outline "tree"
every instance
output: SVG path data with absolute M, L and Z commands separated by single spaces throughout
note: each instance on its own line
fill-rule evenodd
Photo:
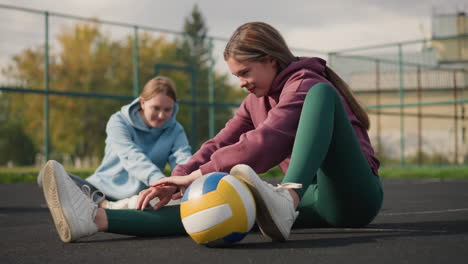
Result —
M 24 130 L 19 122 L 12 121 L 2 122 L 2 125 L 0 127 L 0 149 L 9 151 L 0 151 L 0 164 L 3 165 L 9 162 L 13 162 L 13 164 L 18 165 L 29 165 L 33 163 L 35 158 L 36 152 L 34 145 L 31 139 L 24 132 Z
M 205 24 L 205 20 L 202 15 L 199 9 L 197 4 L 195 4 L 189 17 L 185 18 L 183 31 L 184 33 L 182 40 L 179 40 L 177 52 L 178 57 L 183 61 L 190 65 L 194 66 L 201 70 L 207 67 L 209 55 L 209 48 L 207 40 L 207 35 L 208 29 Z
M 208 77 L 210 73 L 210 54 L 209 40 L 207 36 L 208 30 L 204 18 L 196 4 L 195 4 L 189 17 L 185 18 L 184 27 L 184 33 L 181 39 L 177 39 L 177 58 L 189 65 L 195 68 L 196 80 L 196 95 L 195 100 L 205 102 L 209 100 L 209 89 Z M 242 91 L 231 86 L 228 82 L 228 78 L 226 75 L 214 73 L 215 102 L 239 102 L 243 96 Z M 197 113 L 196 116 L 197 130 L 195 132 L 198 138 L 196 147 L 209 138 L 209 124 L 208 126 L 209 107 L 204 106 L 195 107 Z M 225 107 L 216 109 L 216 122 L 215 129 L 218 130 L 223 127 L 226 121 L 232 117 L 232 109 Z
M 134 35 L 130 34 L 121 39 L 112 39 L 109 33 L 103 33 L 98 22 L 89 23 L 84 22 L 65 27 L 55 36 L 55 41 L 49 52 L 49 68 L 50 90 L 62 92 L 77 92 L 89 95 L 103 94 L 133 96 L 133 69 Z M 49 123 L 51 158 L 62 160 L 65 155 L 75 158 L 96 160 L 95 165 L 101 160 L 104 151 L 105 127 L 110 116 L 131 100 L 120 100 L 78 96 L 49 95 Z M 154 64 L 168 64 L 181 66 L 192 65 L 196 70 L 197 101 L 208 101 L 209 44 L 207 40 L 207 30 L 204 20 L 196 5 L 190 18 L 186 19 L 185 27 L 186 33 L 181 39 L 170 41 L 163 35 L 157 35 L 141 30 L 138 35 L 139 57 L 139 77 L 140 91 L 145 83 L 154 76 Z M 0 97 L 0 118 L 2 126 L 8 123 L 8 133 L 15 133 L 32 141 L 32 151 L 41 151 L 44 139 L 44 94 L 18 93 L 2 93 Z M 12 57 L 9 64 L 2 68 L 2 73 L 10 82 L 14 82 L 20 87 L 35 89 L 44 89 L 44 46 L 38 46 L 26 49 Z M 217 102 L 240 101 L 241 91 L 230 86 L 226 75 L 214 74 L 214 79 Z M 190 99 L 190 76 L 183 72 L 170 71 L 161 73 L 172 78 L 176 84 L 178 96 L 185 100 Z M 208 106 L 198 106 L 197 123 L 198 143 L 208 138 Z M 219 129 L 232 115 L 232 108 L 218 108 L 216 112 L 216 128 Z M 182 104 L 178 119 L 190 134 L 190 108 Z M 0 150 L 8 153 L 3 144 Z
M 132 65 L 133 38 L 129 36 L 123 41 L 111 40 L 110 36 L 102 33 L 97 23 L 81 23 L 68 28 L 64 28 L 57 36 L 58 49 L 51 48 L 49 64 L 50 76 L 50 89 L 56 91 L 92 94 L 132 95 L 133 76 Z M 61 159 L 64 154 L 70 154 L 77 158 L 101 158 L 104 150 L 105 127 L 110 115 L 120 109 L 128 100 L 99 99 L 88 97 L 80 97 L 49 95 L 50 120 L 50 140 L 52 151 L 52 158 Z M 43 146 L 44 118 L 43 114 L 44 104 L 43 96 L 35 94 L 10 93 L 0 99 L 4 102 L 8 102 L 8 111 L 5 118 L 9 120 L 21 120 L 21 125 L 17 129 L 24 128 L 25 133 L 31 138 L 35 146 Z M 43 89 L 44 77 L 44 62 L 43 47 L 29 48 L 12 57 L 12 63 L 3 70 L 4 74 L 21 86 L 36 89 Z M 141 57 L 139 67 L 141 72 L 140 76 L 142 85 L 153 75 L 153 63 L 160 61 L 165 61 L 175 57 L 175 43 L 167 41 L 164 36 L 153 37 L 145 33 L 141 34 L 139 48 Z

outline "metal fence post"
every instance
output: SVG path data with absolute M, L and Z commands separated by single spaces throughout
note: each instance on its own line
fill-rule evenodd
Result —
M 333 66 L 333 62 L 332 59 L 333 61 L 333 56 L 337 54 L 333 52 L 329 52 L 331 53 L 327 53 L 327 63 L 329 66 Z
M 215 134 L 215 118 L 214 99 L 215 96 L 214 91 L 214 74 L 213 70 L 214 66 L 213 51 L 213 38 L 209 38 L 209 69 L 208 73 L 209 103 L 209 138 L 213 138 Z
M 45 161 L 49 160 L 49 103 L 49 14 L 47 11 L 44 13 L 45 17 L 45 30 L 44 61 L 44 87 L 45 91 L 44 100 L 44 142 L 43 141 L 44 147 L 44 155 Z
M 422 109 L 421 105 L 422 91 L 421 69 L 421 68 L 420 64 L 417 67 L 417 101 L 418 105 L 417 110 L 418 126 L 418 150 L 417 154 L 418 164 L 420 167 L 422 164 Z
M 377 126 L 377 152 L 379 155 L 383 154 L 382 146 L 381 127 L 381 112 L 380 108 L 377 108 L 376 116 Z M 380 72 L 380 62 L 377 58 L 377 60 L 375 60 L 376 66 L 376 71 L 375 69 L 376 77 L 376 105 L 379 106 L 381 105 L 381 101 Z
M 458 164 L 458 104 L 454 104 L 454 163 L 457 164 Z M 457 88 L 457 71 L 454 71 L 453 74 L 453 91 L 454 101 L 457 101 L 458 99 Z
M 133 55 L 133 94 L 135 98 L 139 96 L 139 49 L 138 40 L 139 42 L 138 35 L 138 26 L 134 26 L 134 36 Z
M 402 167 L 405 166 L 405 136 L 404 131 L 405 133 L 404 126 L 404 85 L 403 58 L 403 48 L 401 43 L 399 43 L 398 46 L 398 50 L 399 72 L 399 88 L 400 110 L 400 148 L 401 152 L 400 159 L 400 163 Z
M 198 129 L 197 122 L 197 113 L 196 109 L 197 105 L 196 92 L 196 69 L 192 66 L 190 66 L 189 69 L 191 73 L 191 125 L 191 137 L 192 147 L 197 147 L 198 142 L 197 127 Z

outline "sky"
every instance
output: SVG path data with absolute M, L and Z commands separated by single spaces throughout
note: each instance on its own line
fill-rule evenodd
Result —
M 210 36 L 228 39 L 233 31 L 241 24 L 252 21 L 261 21 L 269 23 L 280 31 L 292 49 L 303 49 L 327 52 L 350 48 L 431 38 L 431 17 L 434 12 L 441 14 L 453 14 L 460 11 L 468 11 L 468 2 L 460 0 L 329 0 L 324 1 L 304 0 L 238 0 L 234 1 L 216 0 L 15 0 L 0 0 L 0 4 L 29 8 L 85 17 L 96 17 L 102 20 L 120 22 L 170 30 L 179 32 L 183 31 L 184 19 L 189 16 L 195 4 L 197 4 L 206 22 Z M 37 46 L 43 39 L 44 17 L 0 8 L 0 65 L 4 65 L 15 54 L 26 47 Z M 222 52 L 224 42 L 215 47 L 216 61 L 222 61 Z M 313 54 L 295 54 L 299 56 L 318 56 Z M 226 68 L 220 62 L 215 67 Z
M 430 37 L 431 27 L 431 15 L 434 9 L 439 13 L 454 13 L 458 11 L 467 11 L 468 3 L 461 0 L 340 0 L 315 1 L 309 0 L 289 0 L 285 1 L 269 0 L 238 0 L 234 1 L 212 0 L 55 0 L 0 0 L 0 4 L 11 5 L 70 14 L 87 17 L 97 17 L 102 19 L 167 29 L 177 31 L 182 31 L 184 18 L 188 16 L 194 5 L 197 4 L 206 21 L 209 31 L 209 35 L 226 38 L 241 24 L 251 21 L 264 21 L 276 27 L 283 35 L 290 46 L 296 48 L 328 51 L 347 48 L 425 38 Z M 21 17 L 16 14 L 15 22 L 24 25 Z

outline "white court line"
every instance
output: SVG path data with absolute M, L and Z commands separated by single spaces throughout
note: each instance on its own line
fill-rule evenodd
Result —
M 429 211 L 411 212 L 390 213 L 382 213 L 378 215 L 380 216 L 391 216 L 410 215 L 414 215 L 431 214 L 446 213 L 455 212 L 468 211 L 468 208 L 461 208 L 459 209 L 451 209 L 441 210 Z
M 332 232 L 354 232 L 352 233 L 359 232 L 364 232 L 368 231 L 375 232 L 420 232 L 441 233 L 445 233 L 448 231 L 442 230 L 428 230 L 414 229 L 394 228 L 374 228 L 371 227 L 367 228 L 326 228 L 322 229 L 316 233 L 327 233 L 331 231 Z
M 343 230 L 348 231 L 368 231 L 387 232 L 426 232 L 439 233 L 443 233 L 447 231 L 438 230 L 436 231 L 428 230 L 409 229 L 399 229 L 387 228 L 389 229 L 381 228 L 346 228 Z

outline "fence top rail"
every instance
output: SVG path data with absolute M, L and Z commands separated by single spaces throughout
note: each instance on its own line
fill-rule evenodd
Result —
M 360 60 L 371 61 L 381 63 L 399 65 L 401 61 L 388 59 L 367 56 L 357 55 L 345 55 L 337 53 L 330 53 L 330 55 L 334 56 L 337 58 L 346 58 Z M 403 66 L 407 66 L 418 67 L 425 69 L 452 72 L 468 72 L 463 68 L 444 68 L 439 65 L 433 65 L 418 63 L 414 62 L 402 61 Z
M 3 92 L 22 93 L 46 95 L 65 96 L 77 97 L 94 98 L 107 99 L 122 100 L 133 101 L 136 97 L 128 95 L 120 95 L 101 93 L 89 93 L 70 91 L 44 90 L 46 89 L 35 89 L 20 87 L 12 87 L 0 86 L 0 96 L 2 91 Z M 177 102 L 183 105 L 193 105 L 223 107 L 239 107 L 241 103 L 233 102 L 212 102 L 193 100 L 186 100 L 182 99 Z
M 468 34 L 464 34 L 460 35 L 448 36 L 442 38 L 426 39 L 418 39 L 374 45 L 365 46 L 329 51 L 291 47 L 289 49 L 300 52 L 316 53 L 331 56 L 340 56 L 344 57 L 368 60 L 377 61 L 388 63 L 398 63 L 400 62 L 384 59 L 379 59 L 371 56 L 353 55 L 345 55 L 343 53 L 389 47 L 394 47 L 425 42 L 450 39 L 468 38 Z M 102 19 L 86 17 L 75 15 L 43 10 L 36 9 L 4 4 L 0 3 L 0 8 L 1 8 L 46 15 L 92 22 L 129 28 L 140 29 L 178 35 L 183 35 L 186 33 L 178 31 L 143 25 L 132 24 L 128 23 Z M 420 64 L 411 62 L 404 62 L 404 64 L 442 70 L 444 69 L 436 66 Z M 226 42 L 230 39 L 224 37 L 212 36 L 206 36 L 209 39 Z
M 36 9 L 4 4 L 0 3 L 0 8 L 20 11 L 39 14 L 73 19 L 111 25 L 130 28 L 134 28 L 165 33 L 180 35 L 186 34 L 183 32 L 161 28 L 143 25 L 132 24 L 128 23 L 102 19 L 86 17 L 75 15 L 58 12 L 43 10 Z M 327 54 L 327 51 L 322 51 L 309 49 L 290 47 L 292 50 L 306 52 L 325 54 Z M 227 42 L 230 38 L 215 36 L 207 36 L 207 38 L 219 41 Z
M 436 41 L 444 40 L 457 39 L 463 39 L 468 38 L 468 34 L 459 34 L 461 35 L 456 35 L 440 37 L 421 39 L 416 39 L 403 41 L 372 45 L 355 47 L 351 48 L 342 49 L 331 51 L 328 53 L 335 54 L 358 51 L 363 51 L 367 50 L 384 48 L 401 46 L 421 43 L 425 42 Z
M 372 45 L 365 46 L 361 46 L 352 48 L 341 49 L 332 51 L 329 53 L 335 54 L 348 52 L 359 51 L 382 48 L 392 47 L 396 47 L 402 45 L 414 44 L 423 42 L 424 41 L 430 41 L 427 39 L 418 39 L 416 40 L 409 40 L 405 41 L 388 43 Z
M 182 32 L 161 28 L 142 25 L 132 24 L 128 23 L 102 19 L 96 18 L 85 17 L 76 15 L 62 13 L 58 12 L 42 10 L 32 8 L 28 8 L 10 5 L 2 4 L 0 2 L 0 8 L 6 9 L 10 9 L 20 11 L 39 14 L 46 14 L 50 16 L 54 16 L 58 17 L 67 18 L 85 21 L 94 22 L 98 22 L 98 23 L 131 28 L 138 28 L 151 31 L 155 31 L 164 33 L 168 33 L 180 35 L 185 34 Z M 226 41 L 228 39 L 224 38 L 212 36 L 208 38 L 213 38 L 213 39 Z
M 468 103 L 468 99 L 461 99 L 459 100 L 444 101 L 428 102 L 407 103 L 393 104 L 373 105 L 367 106 L 364 108 L 369 109 L 377 109 L 396 108 L 401 108 L 405 107 L 405 108 L 409 107 L 430 106 L 440 106 L 447 105 L 464 104 Z
M 184 34 L 174 30 L 170 30 L 161 28 L 146 26 L 127 23 L 101 19 L 95 18 L 85 17 L 76 15 L 68 14 L 57 12 L 28 8 L 22 7 L 3 4 L 0 3 L 0 8 L 9 9 L 39 14 L 46 14 L 50 16 L 62 17 L 63 18 L 68 18 L 85 21 L 93 22 L 97 22 L 103 24 L 107 24 L 117 26 L 132 28 L 136 27 L 149 30 L 175 34 Z

